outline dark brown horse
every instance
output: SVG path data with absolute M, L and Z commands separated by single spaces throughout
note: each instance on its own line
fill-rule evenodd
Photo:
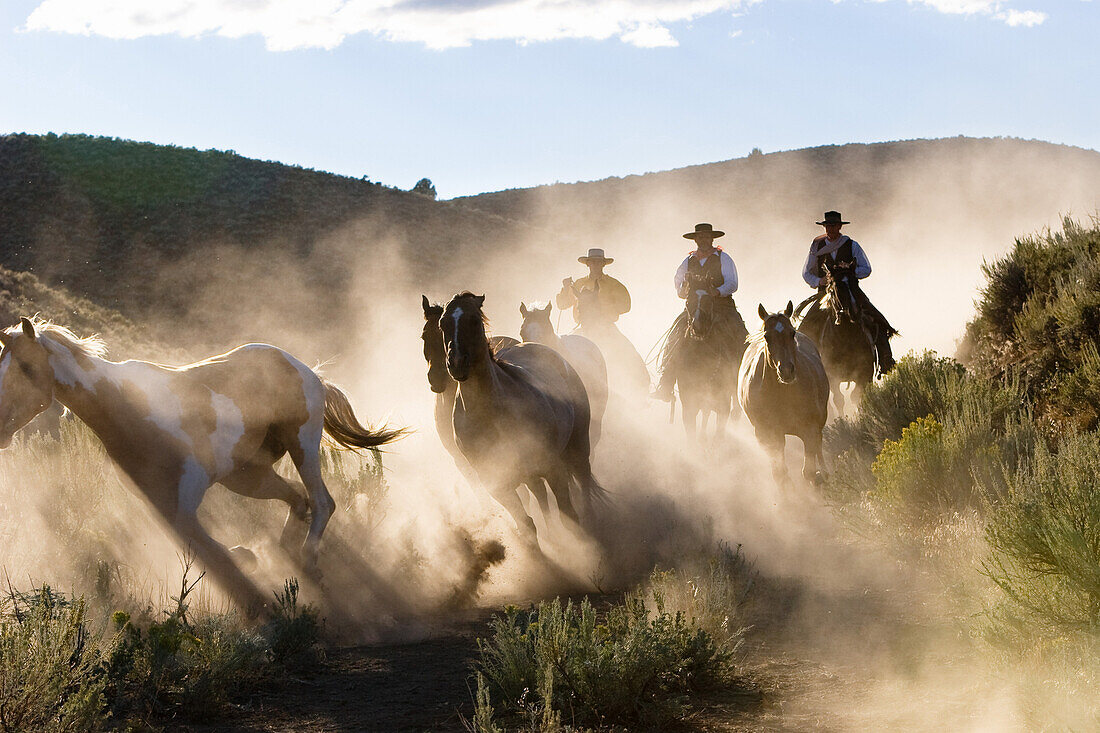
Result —
M 572 499 L 571 488 L 577 486 L 586 514 L 593 501 L 605 498 L 605 493 L 593 476 L 590 465 L 589 406 L 586 390 L 578 374 L 560 354 L 541 344 L 523 343 L 494 354 L 486 334 L 486 320 L 482 310 L 484 298 L 467 292 L 454 296 L 439 320 L 447 353 L 446 369 L 458 385 L 452 416 L 453 432 L 457 446 L 492 496 L 509 511 L 528 540 L 534 540 L 535 524 L 523 509 L 516 488 L 525 483 L 539 499 L 545 517 L 550 515 L 547 495 L 538 490 L 543 479 L 554 495 L 562 516 L 580 524 L 581 516 Z
M 746 329 L 729 299 L 717 297 L 691 288 L 685 304 L 684 327 L 677 376 L 684 426 L 689 439 L 695 441 L 697 430 L 705 431 L 711 414 L 715 417 L 714 439 L 721 436 L 731 415 L 737 387 L 737 372 L 745 347 Z
M 740 367 L 738 391 L 741 406 L 754 428 L 758 440 L 771 456 L 773 476 L 780 485 L 787 485 L 789 481 L 783 458 L 786 435 L 794 435 L 802 440 L 804 447 L 803 478 L 816 483 L 820 480 L 822 433 L 827 417 L 829 386 L 824 366 L 815 346 L 809 338 L 795 330 L 790 319 L 794 309 L 790 301 L 785 311 L 770 315 L 761 304 L 758 313 L 763 322 L 761 330 L 751 337 Z
M 439 322 L 444 310 L 443 306 L 430 303 L 426 296 L 421 295 L 425 321 L 422 336 L 425 357 L 428 367 L 427 375 L 430 388 L 436 395 L 434 410 L 434 418 L 436 429 L 442 444 L 455 461 L 456 466 L 472 487 L 479 484 L 476 474 L 458 447 L 454 437 L 452 418 L 458 384 L 451 378 L 446 365 L 446 350 Z M 488 340 L 494 353 L 519 343 L 517 339 L 504 336 L 493 336 Z
M 550 319 L 551 308 L 549 304 L 542 308 L 527 308 L 526 304 L 521 303 L 520 312 L 523 319 L 519 334 L 524 342 L 540 343 L 550 347 L 566 358 L 582 379 L 588 395 L 591 413 L 590 428 L 591 443 L 594 448 L 599 441 L 602 430 L 602 423 L 608 399 L 608 384 L 607 367 L 603 354 L 597 345 L 586 337 L 578 334 L 567 334 L 558 336 Z
M 865 388 L 874 379 L 876 360 L 874 342 L 867 329 L 880 327 L 859 316 L 860 307 L 852 288 L 845 278 L 835 277 L 827 268 L 822 280 L 823 288 L 820 294 L 800 305 L 800 310 L 808 304 L 809 308 L 799 325 L 798 330 L 810 337 L 818 348 L 828 376 L 834 407 L 841 417 L 845 411 L 845 399 L 841 389 L 842 383 L 852 383 L 851 400 L 858 406 Z

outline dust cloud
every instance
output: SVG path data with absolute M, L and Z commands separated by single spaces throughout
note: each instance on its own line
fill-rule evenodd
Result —
M 159 345 L 149 351 L 196 359 L 251 340 L 273 343 L 323 367 L 326 377 L 346 389 L 361 420 L 412 427 L 412 434 L 387 448 L 383 458 L 384 493 L 332 492 L 343 500 L 322 543 L 323 581 L 305 588 L 347 640 L 412 639 L 436 633 L 456 609 L 625 587 L 643 580 L 651 569 L 707 555 L 722 540 L 742 547 L 765 581 L 757 603 L 758 625 L 773 645 L 756 651 L 761 659 L 811 655 L 847 670 L 840 680 L 823 672 L 818 686 L 792 703 L 793 714 L 850 727 L 1015 727 L 1010 688 L 952 654 L 961 641 L 935 623 L 938 592 L 919 571 L 854 539 L 815 491 L 799 481 L 789 491 L 777 487 L 743 415 L 712 451 L 688 443 L 678 418 L 670 425 L 668 405 L 613 394 L 594 459 L 595 474 L 614 499 L 594 537 L 567 530 L 553 517 L 537 519 L 546 558 L 522 547 L 508 518 L 482 490 L 466 482 L 436 435 L 421 343 L 421 293 L 442 304 L 461 289 L 483 294 L 494 334 L 518 336 L 520 302 L 551 301 L 564 277 L 585 274 L 575 258 L 598 246 L 616 261 L 606 271 L 627 285 L 634 305 L 618 324 L 645 357 L 682 307 L 672 288 L 672 275 L 691 246 L 681 235 L 703 220 L 728 233 L 719 242 L 738 264 L 740 287 L 735 298 L 751 332 L 758 327 L 757 302 L 773 310 L 811 294 L 801 279 L 802 265 L 822 211 L 838 208 L 853 223 L 844 230 L 863 245 L 875 270 L 864 289 L 901 332 L 894 353 L 930 348 L 951 355 L 972 313 L 983 260 L 1007 251 L 1016 236 L 1058 225 L 1061 215 L 1096 211 L 1100 166 L 1072 170 L 1025 146 L 1003 159 L 929 147 L 883 159 L 881 150 L 857 146 L 824 157 L 790 153 L 662 174 L 439 204 L 487 211 L 514 203 L 516 216 L 533 211 L 524 237 L 433 256 L 433 242 L 399 238 L 378 219 L 349 222 L 317 242 L 308 256 L 209 242 L 201 255 L 162 264 L 156 275 L 172 293 L 188 292 L 187 313 L 148 319 Z M 86 576 L 97 557 L 119 560 L 137 586 L 178 573 L 174 546 L 88 445 L 76 460 L 43 470 L 88 470 L 100 502 L 84 509 L 99 522 L 73 531 L 93 533 L 97 549 L 79 563 L 64 565 L 54 497 L 19 495 L 18 466 L 6 465 L 1 477 L 11 505 L 23 501 L 23 524 L 0 539 L 10 575 L 58 582 Z M 275 550 L 284 510 L 212 488 L 200 518 L 221 542 L 248 545 L 260 557 L 259 582 L 275 588 L 295 570 Z M 802 448 L 792 438 L 787 457 L 790 474 L 797 479 Z M 563 314 L 559 332 L 573 328 L 570 314 Z M 353 460 L 342 469 L 353 474 L 362 467 Z

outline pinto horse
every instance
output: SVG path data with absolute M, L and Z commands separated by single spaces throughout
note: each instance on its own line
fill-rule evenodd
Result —
M 590 438 L 593 448 L 599 441 L 602 430 L 602 422 L 608 399 L 608 385 L 607 366 L 600 348 L 591 340 L 578 334 L 567 334 L 559 336 L 552 325 L 550 316 L 551 308 L 549 304 L 542 308 L 529 308 L 522 302 L 519 310 L 523 319 L 519 334 L 524 342 L 540 343 L 550 347 L 563 356 L 578 373 L 585 387 L 589 401 L 591 414 L 590 429 Z
M 578 487 L 586 514 L 594 500 L 605 500 L 606 493 L 593 476 L 590 464 L 590 410 L 587 394 L 579 375 L 560 354 L 541 344 L 522 343 L 494 355 L 486 334 L 486 321 L 482 308 L 485 297 L 466 292 L 452 297 L 439 321 L 444 338 L 447 371 L 458 384 L 452 419 L 453 432 L 457 446 L 490 494 L 511 514 L 526 541 L 535 542 L 535 524 L 521 504 L 516 489 L 523 483 L 536 494 L 545 517 L 549 516 L 548 496 L 540 490 L 543 479 L 554 495 L 561 514 L 579 524 L 582 519 L 571 497 L 571 488 Z
M 754 428 L 758 440 L 771 456 L 773 476 L 780 485 L 789 485 L 789 480 L 783 461 L 785 435 L 794 435 L 802 440 L 804 448 L 803 478 L 814 483 L 820 482 L 822 433 L 827 417 L 829 393 L 829 383 L 820 355 L 811 339 L 795 330 L 790 320 L 794 309 L 790 301 L 785 311 L 771 315 L 761 304 L 758 312 L 763 324 L 761 330 L 750 337 L 740 367 L 738 389 L 740 405 Z
M 139 361 L 112 362 L 105 358 L 106 346 L 96 337 L 78 338 L 68 328 L 22 317 L 20 324 L 0 332 L 0 449 L 10 445 L 13 435 L 56 400 L 77 416 L 99 437 L 113 461 L 131 480 L 227 590 L 245 609 L 260 610 L 266 599 L 233 563 L 228 552 L 201 527 L 196 514 L 207 489 L 216 482 L 247 497 L 282 500 L 290 507 L 280 542 L 288 550 L 305 529 L 300 556 L 307 571 L 315 574 L 321 537 L 335 507 L 321 475 L 320 444 L 323 432 L 343 448 L 376 448 L 401 436 L 402 430 L 368 429 L 359 423 L 344 393 L 289 354 L 273 346 L 253 343 L 190 365 L 174 367 Z M 304 484 L 304 491 L 275 472 L 273 464 L 288 452 Z
M 445 307 L 430 302 L 426 295 L 421 296 L 425 322 L 422 333 L 424 356 L 428 366 L 427 376 L 430 388 L 436 395 L 434 410 L 434 422 L 441 442 L 453 459 L 457 467 L 471 486 L 478 486 L 476 475 L 455 441 L 452 419 L 458 384 L 451 378 L 446 365 L 446 349 L 439 323 Z M 521 343 L 516 339 L 504 336 L 492 336 L 489 340 L 493 352 L 498 354 L 501 350 Z

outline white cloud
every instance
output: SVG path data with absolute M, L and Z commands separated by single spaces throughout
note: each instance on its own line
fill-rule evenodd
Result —
M 1036 26 L 1044 22 L 1048 17 L 1046 13 L 1035 11 L 1019 11 L 1010 9 L 1006 11 L 998 13 L 996 17 L 1002 20 L 1008 25 L 1014 27 L 1020 26 L 1027 27 L 1031 27 Z
M 907 0 L 911 4 L 915 3 L 928 6 L 943 13 L 952 14 L 977 15 L 987 15 L 1014 27 L 1018 26 L 1031 27 L 1036 26 L 1044 22 L 1048 17 L 1046 13 L 1029 10 L 1019 10 L 1007 8 L 1007 3 L 996 0 Z
M 475 41 L 512 40 L 524 43 L 572 38 L 602 40 L 614 37 L 640 47 L 673 46 L 677 43 L 667 24 L 683 22 L 721 11 L 730 11 L 758 0 L 43 0 L 27 19 L 27 29 L 132 39 L 144 36 L 174 34 L 191 37 L 213 34 L 234 38 L 257 33 L 265 39 L 268 49 L 277 51 L 311 47 L 334 48 L 350 35 L 367 32 L 392 40 L 419 42 L 436 49 L 465 46 Z
M 260 35 L 270 50 L 281 51 L 303 48 L 334 48 L 350 35 L 367 32 L 389 40 L 421 43 L 436 50 L 464 46 L 477 41 L 508 40 L 524 43 L 569 39 L 605 40 L 612 37 L 642 48 L 676 46 L 677 41 L 670 26 L 722 12 L 732 15 L 763 0 L 42 0 L 27 19 L 26 29 L 127 39 L 172 34 L 190 38 L 213 34 L 230 38 Z M 1033 27 L 1047 19 L 1044 12 L 1011 9 L 1001 0 L 906 0 L 948 14 L 985 15 L 1013 26 Z

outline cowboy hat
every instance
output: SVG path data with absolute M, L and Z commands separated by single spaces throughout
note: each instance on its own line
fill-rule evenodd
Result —
M 824 219 L 815 223 L 822 226 L 829 225 L 840 225 L 849 224 L 850 222 L 842 220 L 842 216 L 840 212 L 836 211 L 828 211 L 824 213 Z
M 607 264 L 613 263 L 614 259 L 605 257 L 603 249 L 597 248 L 589 248 L 587 256 L 578 257 L 578 262 L 586 265 L 592 262 Z
M 685 238 L 694 240 L 700 235 L 708 235 L 714 239 L 725 235 L 724 231 L 714 230 L 711 224 L 707 223 L 700 223 L 695 225 L 694 231 L 686 233 L 682 235 Z

